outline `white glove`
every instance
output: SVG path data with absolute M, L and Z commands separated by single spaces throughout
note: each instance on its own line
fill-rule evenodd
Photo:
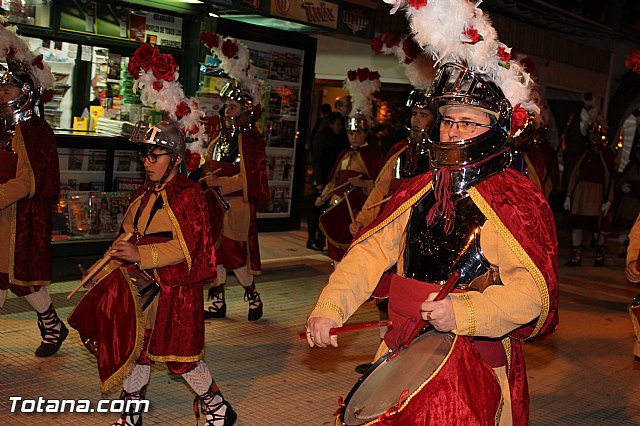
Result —
M 567 196 L 564 202 L 564 208 L 566 211 L 570 211 L 571 209 L 571 198 Z
M 610 208 L 612 202 L 608 201 L 602 204 L 602 211 L 604 216 L 606 216 Z

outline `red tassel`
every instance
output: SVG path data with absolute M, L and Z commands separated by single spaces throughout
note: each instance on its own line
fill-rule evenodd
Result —
M 444 230 L 447 235 L 451 233 L 453 229 L 453 225 L 455 217 L 455 207 L 450 195 L 451 174 L 447 168 L 437 169 L 436 174 L 434 192 L 436 202 L 432 207 L 427 216 L 427 224 L 433 227 L 441 216 L 445 221 Z
M 381 422 L 392 418 L 398 413 L 404 399 L 409 393 L 409 392 L 408 388 L 405 388 L 401 394 L 396 405 L 390 408 L 378 418 Z
M 339 397 L 338 402 L 339 406 L 338 409 L 334 412 L 333 416 L 335 417 L 339 416 L 341 411 L 344 407 L 345 406 L 343 397 Z

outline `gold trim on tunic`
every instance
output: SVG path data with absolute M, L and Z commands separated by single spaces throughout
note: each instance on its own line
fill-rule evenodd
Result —
M 164 202 L 164 207 L 169 218 L 172 223 L 177 235 L 179 242 L 186 260 L 188 268 L 188 273 L 190 273 L 192 266 L 192 260 L 188 248 L 178 221 L 169 204 L 167 195 L 166 190 L 162 189 L 160 193 L 163 198 Z

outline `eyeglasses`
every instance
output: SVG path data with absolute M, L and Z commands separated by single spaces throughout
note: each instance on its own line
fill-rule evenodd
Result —
M 470 134 L 475 132 L 478 126 L 479 127 L 491 128 L 493 126 L 490 124 L 483 124 L 471 121 L 464 120 L 458 121 L 447 119 L 440 119 L 440 131 L 450 131 L 454 124 L 455 124 L 458 130 L 462 133 Z
M 157 162 L 158 157 L 170 155 L 172 155 L 172 153 L 166 153 L 160 154 L 148 153 L 146 154 L 139 154 L 138 156 L 139 160 L 143 163 L 144 163 L 146 159 L 149 163 L 153 164 Z

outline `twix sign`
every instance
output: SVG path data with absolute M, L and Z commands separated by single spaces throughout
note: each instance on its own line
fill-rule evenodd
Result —
M 322 26 L 336 29 L 338 22 L 338 6 L 337 4 L 319 0 L 271 0 L 270 9 L 270 15 L 305 22 L 314 25 Z

